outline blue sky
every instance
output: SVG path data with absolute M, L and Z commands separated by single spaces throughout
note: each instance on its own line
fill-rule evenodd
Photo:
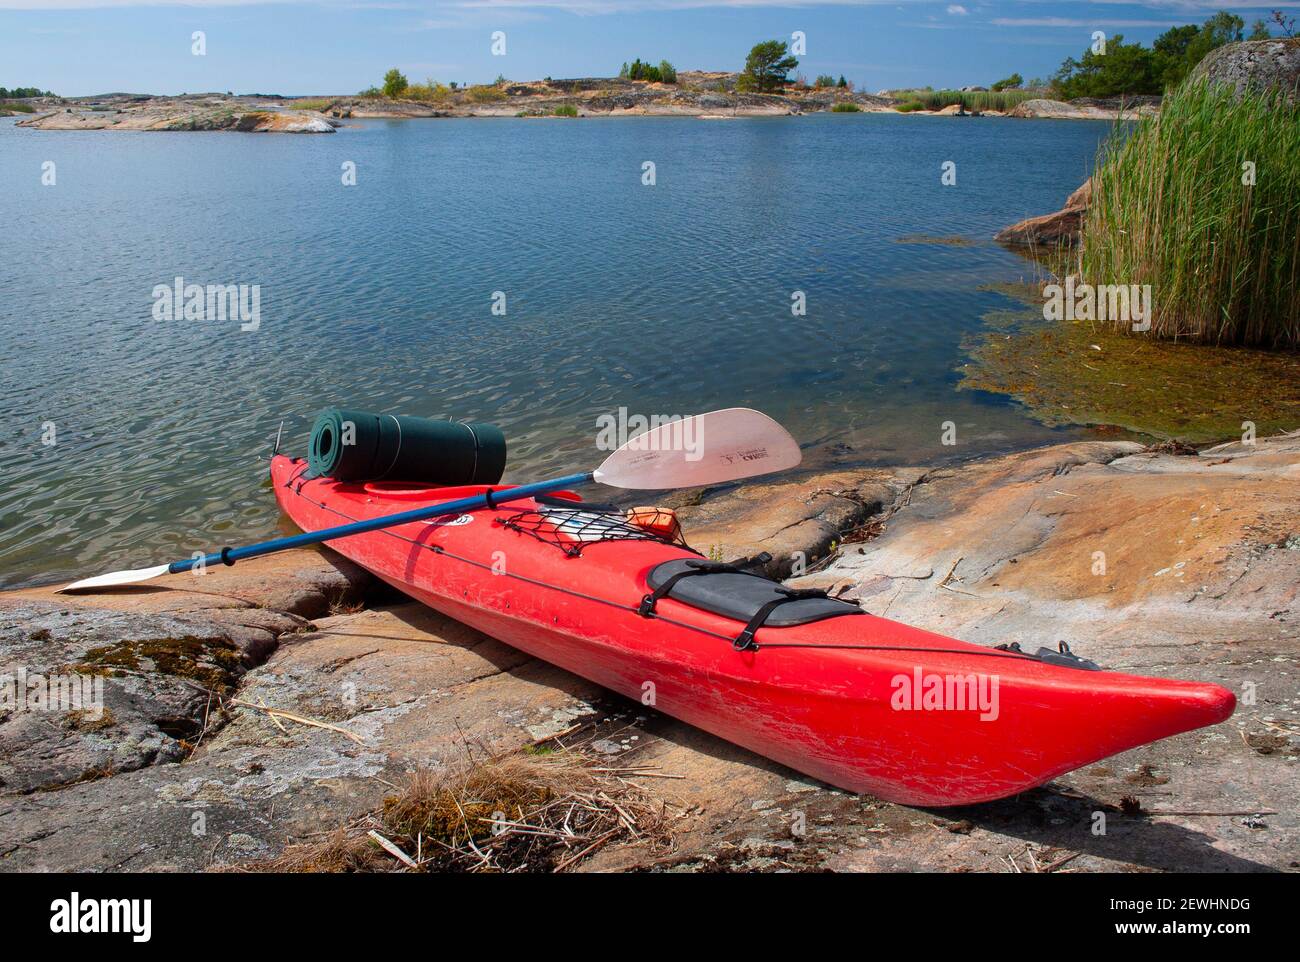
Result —
M 396 65 L 412 79 L 486 83 L 501 74 L 514 79 L 611 75 L 630 58 L 668 59 L 682 69 L 738 69 L 752 43 L 803 31 L 808 42 L 800 73 L 844 75 L 868 91 L 891 87 L 985 85 L 1016 70 L 1028 78 L 1050 75 L 1064 57 L 1081 53 L 1095 29 L 1147 42 L 1171 25 L 1201 21 L 1218 9 L 1231 9 L 1249 23 L 1277 7 L 1299 15 L 1300 0 L 1259 5 L 1207 0 L 1052 2 L 1048 0 L 881 0 L 440 0 L 289 0 L 280 3 L 257 0 L 0 0 L 0 86 L 37 86 L 66 95 L 119 91 L 169 93 L 217 90 L 298 94 L 354 92 L 379 81 L 385 69 Z M 506 56 L 491 55 L 491 34 L 506 33 Z M 192 32 L 206 33 L 207 55 L 191 54 Z

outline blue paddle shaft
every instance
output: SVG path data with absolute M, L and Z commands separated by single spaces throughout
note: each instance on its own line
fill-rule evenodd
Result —
M 432 518 L 496 505 L 591 482 L 593 473 L 582 473 L 492 492 L 488 495 L 478 495 L 403 512 L 236 548 L 227 548 L 199 559 L 185 559 L 169 564 L 168 572 L 173 574 L 188 571 L 201 565 L 231 564 L 240 560 Z

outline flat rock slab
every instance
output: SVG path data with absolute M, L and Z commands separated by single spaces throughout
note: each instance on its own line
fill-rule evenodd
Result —
M 1007 116 L 1019 118 L 1058 119 L 1127 120 L 1156 115 L 1159 111 L 1158 105 L 1148 102 L 1151 98 L 1122 106 L 1101 106 L 1081 100 L 1069 102 L 1040 98 L 1023 101 L 1008 111 Z
M 926 472 L 919 467 L 869 471 L 836 471 L 792 481 L 751 483 L 714 492 L 706 491 L 676 509 L 695 550 L 724 561 L 768 552 L 773 558 L 763 568 L 769 576 L 784 578 L 825 558 L 833 543 L 898 500 Z
M 238 695 L 241 703 L 259 707 L 232 707 L 230 720 L 181 763 L 157 764 L 61 789 L 0 798 L 0 867 L 10 870 L 192 870 L 274 855 L 292 840 L 337 827 L 378 806 L 397 779 L 415 767 L 434 767 L 466 753 L 518 748 L 592 714 L 598 688 L 522 654 L 412 602 L 389 608 L 321 619 L 313 631 L 287 637 L 265 664 L 246 673 Z M 270 715 L 259 706 L 289 711 L 341 729 L 319 728 Z
M 281 109 L 278 105 L 270 108 L 230 99 L 201 99 L 161 98 L 140 103 L 118 103 L 112 106 L 98 105 L 88 107 L 81 104 L 41 113 L 18 122 L 17 126 L 49 130 L 214 131 L 304 133 L 333 133 L 335 125 L 322 116 L 309 111 Z
M 20 589 L 0 593 L 0 605 L 25 601 L 46 601 L 68 606 L 195 615 L 273 625 L 281 630 L 305 624 L 305 620 L 357 608 L 374 580 L 364 569 L 331 551 L 304 547 L 251 559 L 234 566 L 211 565 L 201 574 L 165 575 L 147 582 L 89 593 L 59 594 L 57 585 Z
M 370 576 L 349 562 L 312 551 L 296 551 L 247 562 L 237 571 L 221 566 L 201 576 L 176 576 L 100 594 L 62 595 L 47 587 L 0 594 L 0 674 L 21 698 L 0 706 L 0 795 L 29 796 L 47 811 L 55 800 L 74 805 L 74 795 L 53 791 L 71 786 L 93 794 L 120 795 L 132 783 L 119 778 L 151 766 L 172 768 L 226 722 L 220 699 L 234 695 L 246 670 L 264 662 L 284 636 L 312 627 L 307 617 L 357 606 Z
M 1181 456 L 1139 451 L 1123 444 L 1065 445 L 932 473 L 878 539 L 843 554 L 825 569 L 795 583 L 828 585 L 875 614 L 981 644 L 1017 642 L 1029 650 L 1061 643 L 1113 670 L 1214 682 L 1237 692 L 1240 706 L 1228 723 L 1151 744 L 1060 780 L 1072 790 L 1112 806 L 1131 794 L 1148 810 L 1242 815 L 1172 815 L 1157 819 L 1123 843 L 1100 849 L 1109 860 L 1180 869 L 1253 866 L 1294 867 L 1300 852 L 1300 822 L 1294 804 L 1300 723 L 1300 609 L 1300 435 Z M 1175 836 L 1196 843 L 1189 849 L 1159 841 Z M 1255 820 L 1248 814 L 1263 809 L 1279 813 Z
M 202 732 L 213 700 L 200 686 L 231 694 L 250 660 L 228 630 L 212 624 L 166 616 L 69 608 L 53 604 L 36 602 L 4 608 L 0 631 L 0 677 L 10 681 L 20 698 L 0 708 L 0 795 L 52 790 L 77 782 L 186 757 L 187 741 Z

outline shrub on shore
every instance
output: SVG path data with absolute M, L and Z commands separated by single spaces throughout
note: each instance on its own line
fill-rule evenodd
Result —
M 49 91 L 43 91 L 39 88 L 35 87 L 18 87 L 10 89 L 4 87 L 0 87 L 0 101 L 12 98 L 16 99 L 46 97 L 52 98 L 58 96 Z
M 294 109 L 314 111 L 320 112 L 329 106 L 334 100 L 330 98 L 301 98 L 290 103 Z
M 409 85 L 406 77 L 396 68 L 392 68 L 384 76 L 382 89 L 385 96 L 392 98 L 402 97 Z
M 441 104 L 446 102 L 455 91 L 455 85 L 448 86 L 430 78 L 423 83 L 411 83 L 395 69 L 386 74 L 383 88 L 373 86 L 360 92 L 358 97 L 375 99 L 382 98 L 410 100 L 426 103 Z M 504 99 L 504 93 L 500 91 L 500 97 L 492 96 L 484 99 Z M 309 103 L 313 101 L 301 101 L 298 103 Z M 473 91 L 469 94 L 474 97 Z M 490 87 L 482 89 L 494 89 Z
M 403 99 L 419 101 L 424 103 L 439 104 L 445 103 L 451 96 L 453 92 L 452 88 L 428 78 L 425 83 L 408 85 L 402 95 Z
M 0 111 L 10 111 L 24 113 L 33 113 L 35 108 L 31 105 L 26 103 L 12 102 L 0 102 Z
M 1141 121 L 1130 134 L 1118 125 L 1094 173 L 1091 205 L 1084 223 L 1078 260 L 1080 279 L 1093 284 L 1152 285 L 1151 333 L 1159 337 L 1292 349 L 1300 346 L 1300 206 L 1300 107 L 1288 103 L 1283 92 L 1233 94 L 1233 89 L 1200 81 L 1183 85 L 1165 98 L 1160 115 Z
M 832 112 L 861 112 L 861 108 L 855 103 L 847 101 L 836 103 L 832 108 Z
M 1007 112 L 1020 103 L 1041 95 L 1030 90 L 1014 89 L 1006 89 L 999 91 L 913 90 L 895 91 L 894 96 L 903 100 L 907 110 L 902 107 L 897 108 L 904 111 L 923 110 L 936 111 L 955 104 L 961 104 L 966 111 L 993 111 Z
M 637 80 L 670 84 L 677 84 L 677 69 L 669 62 L 663 59 L 657 67 L 649 62 L 643 62 L 638 58 L 630 64 L 624 63 L 619 73 L 621 79 Z
M 554 115 L 560 117 L 578 117 L 578 111 L 576 106 L 566 104 L 557 106 L 554 111 Z

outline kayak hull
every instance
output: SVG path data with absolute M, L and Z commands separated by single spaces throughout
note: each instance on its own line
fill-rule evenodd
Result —
M 649 540 L 588 543 L 578 557 L 499 522 L 536 505 L 524 502 L 337 539 L 330 546 L 399 590 L 441 612 L 540 659 L 839 788 L 917 806 L 951 806 L 1008 797 L 1110 755 L 1171 735 L 1224 721 L 1236 705 L 1232 692 L 1215 685 L 1061 667 L 975 645 L 865 614 L 757 631 L 758 650 L 736 651 L 729 642 L 744 626 L 736 621 L 665 598 L 651 618 L 636 613 L 651 569 L 665 561 L 694 555 L 682 547 Z M 304 462 L 277 456 L 270 467 L 277 498 L 284 512 L 305 531 L 390 514 L 487 490 L 303 480 Z

